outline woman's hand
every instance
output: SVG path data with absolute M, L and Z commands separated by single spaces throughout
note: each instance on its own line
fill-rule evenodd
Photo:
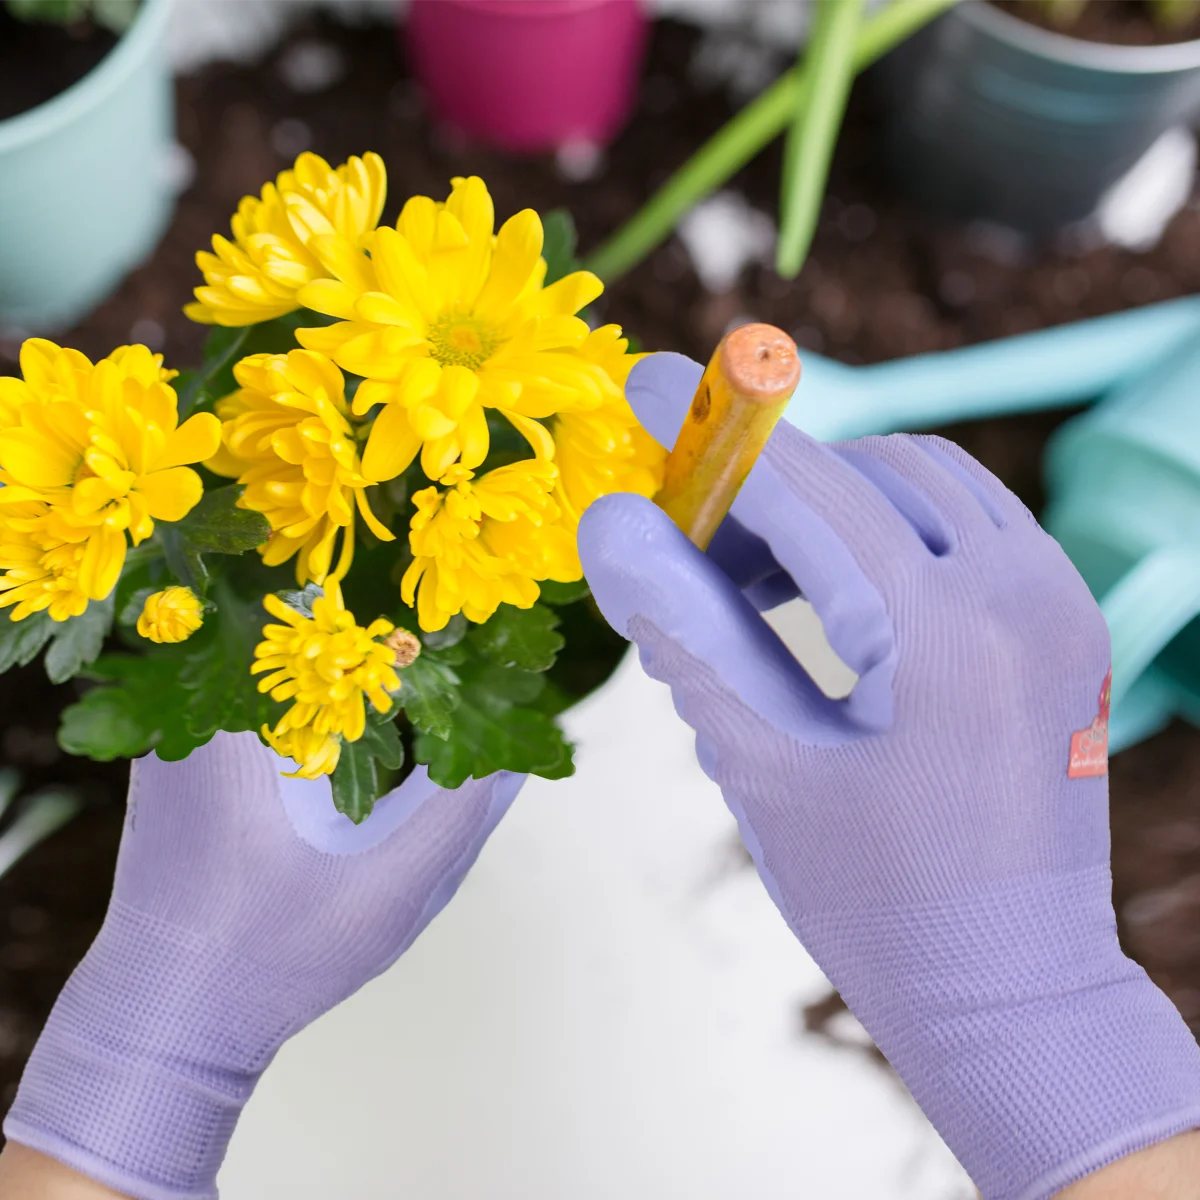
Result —
M 699 762 L 722 789 L 765 884 L 787 921 L 888 1057 L 988 1200 L 1039 1200 L 1122 1155 L 1200 1124 L 1200 1048 L 1168 1000 L 1120 950 L 1111 901 L 1105 738 L 1109 641 L 1102 615 L 1068 558 L 1011 493 L 957 447 L 938 438 L 876 437 L 826 447 L 781 423 L 706 555 L 697 551 L 656 506 L 631 494 L 603 497 L 584 514 L 579 547 L 595 598 L 613 627 L 637 643 L 647 672 L 671 685 L 678 713 L 696 730 Z M 758 612 L 801 593 L 813 604 L 833 648 L 860 678 L 847 700 L 824 697 Z M 700 366 L 676 355 L 656 355 L 635 367 L 626 390 L 643 423 L 665 445 L 671 445 L 701 374 Z
M 153 755 L 135 762 L 112 899 L 101 933 L 62 992 L 25 1072 L 4 1128 L 7 1138 L 44 1153 L 136 1200 L 213 1200 L 215 1179 L 236 1121 L 258 1078 L 285 1040 L 391 965 L 451 898 L 524 780 L 504 772 L 450 791 L 434 786 L 421 767 L 358 828 L 332 808 L 328 782 L 281 779 L 281 762 L 251 734 L 220 734 L 182 763 L 163 763 Z

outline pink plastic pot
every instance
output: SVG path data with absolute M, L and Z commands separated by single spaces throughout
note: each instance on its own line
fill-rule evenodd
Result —
M 637 0 L 412 0 L 407 19 L 408 46 L 414 72 L 426 90 L 434 113 L 472 137 L 514 152 L 538 153 L 578 140 L 602 145 L 613 137 L 634 106 L 648 22 Z

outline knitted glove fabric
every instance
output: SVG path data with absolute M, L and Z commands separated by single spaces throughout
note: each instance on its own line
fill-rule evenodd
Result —
M 135 762 L 111 905 L 98 938 L 66 985 L 30 1060 L 3 1130 L 8 1138 L 40 1151 L 137 1200 L 213 1200 L 215 1180 L 238 1116 L 261 1074 L 285 1040 L 391 965 L 452 896 L 524 779 L 504 772 L 450 791 L 436 788 L 421 767 L 358 828 L 334 810 L 327 781 L 283 780 L 280 761 L 251 734 L 220 734 L 182 763 L 163 763 L 153 755 Z
M 788 923 L 874 1038 L 988 1200 L 1041 1200 L 1108 1162 L 1200 1123 L 1200 1048 L 1168 1000 L 1120 950 L 1111 900 L 1105 742 L 1109 641 L 1103 617 L 1068 558 L 1013 495 L 959 447 L 938 438 L 895 436 L 822 446 L 785 422 L 778 428 L 706 556 L 695 549 L 656 506 L 634 495 L 609 495 L 585 513 L 579 539 L 586 575 L 608 621 L 638 645 L 646 671 L 671 686 L 678 712 L 696 730 L 699 761 L 721 788 L 769 892 Z M 813 603 L 832 647 L 861 678 L 849 698 L 835 702 L 822 695 L 758 613 L 799 592 Z M 702 369 L 677 355 L 656 355 L 635 367 L 627 392 L 644 425 L 670 447 Z

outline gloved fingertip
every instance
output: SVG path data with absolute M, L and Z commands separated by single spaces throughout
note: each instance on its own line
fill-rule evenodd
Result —
M 683 354 L 664 352 L 650 355 L 634 366 L 626 385 L 626 396 L 640 423 L 665 449 L 672 447 L 705 368 Z
M 694 547 L 663 511 L 640 495 L 615 492 L 594 502 L 584 513 L 578 529 L 578 547 L 585 575 L 601 612 L 618 633 L 630 638 L 629 623 L 634 615 L 656 615 L 661 621 L 664 609 L 671 611 L 688 592 L 683 581 L 698 571 L 716 572 L 716 568 Z

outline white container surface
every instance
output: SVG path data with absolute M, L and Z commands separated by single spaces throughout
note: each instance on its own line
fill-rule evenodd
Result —
M 695 761 L 691 732 L 676 718 L 667 688 L 646 678 L 632 654 L 607 686 L 569 715 L 567 725 L 579 745 L 576 777 L 555 783 L 531 779 L 457 896 L 395 967 L 285 1046 L 246 1109 L 221 1178 L 223 1200 L 473 1200 L 674 1200 L 963 1200 L 972 1195 L 963 1174 L 900 1085 L 865 1056 L 800 1033 L 799 1006 L 823 996 L 828 985 L 786 927 L 752 870 L 737 862 L 735 823 Z M 819 628 L 792 602 L 808 641 Z

